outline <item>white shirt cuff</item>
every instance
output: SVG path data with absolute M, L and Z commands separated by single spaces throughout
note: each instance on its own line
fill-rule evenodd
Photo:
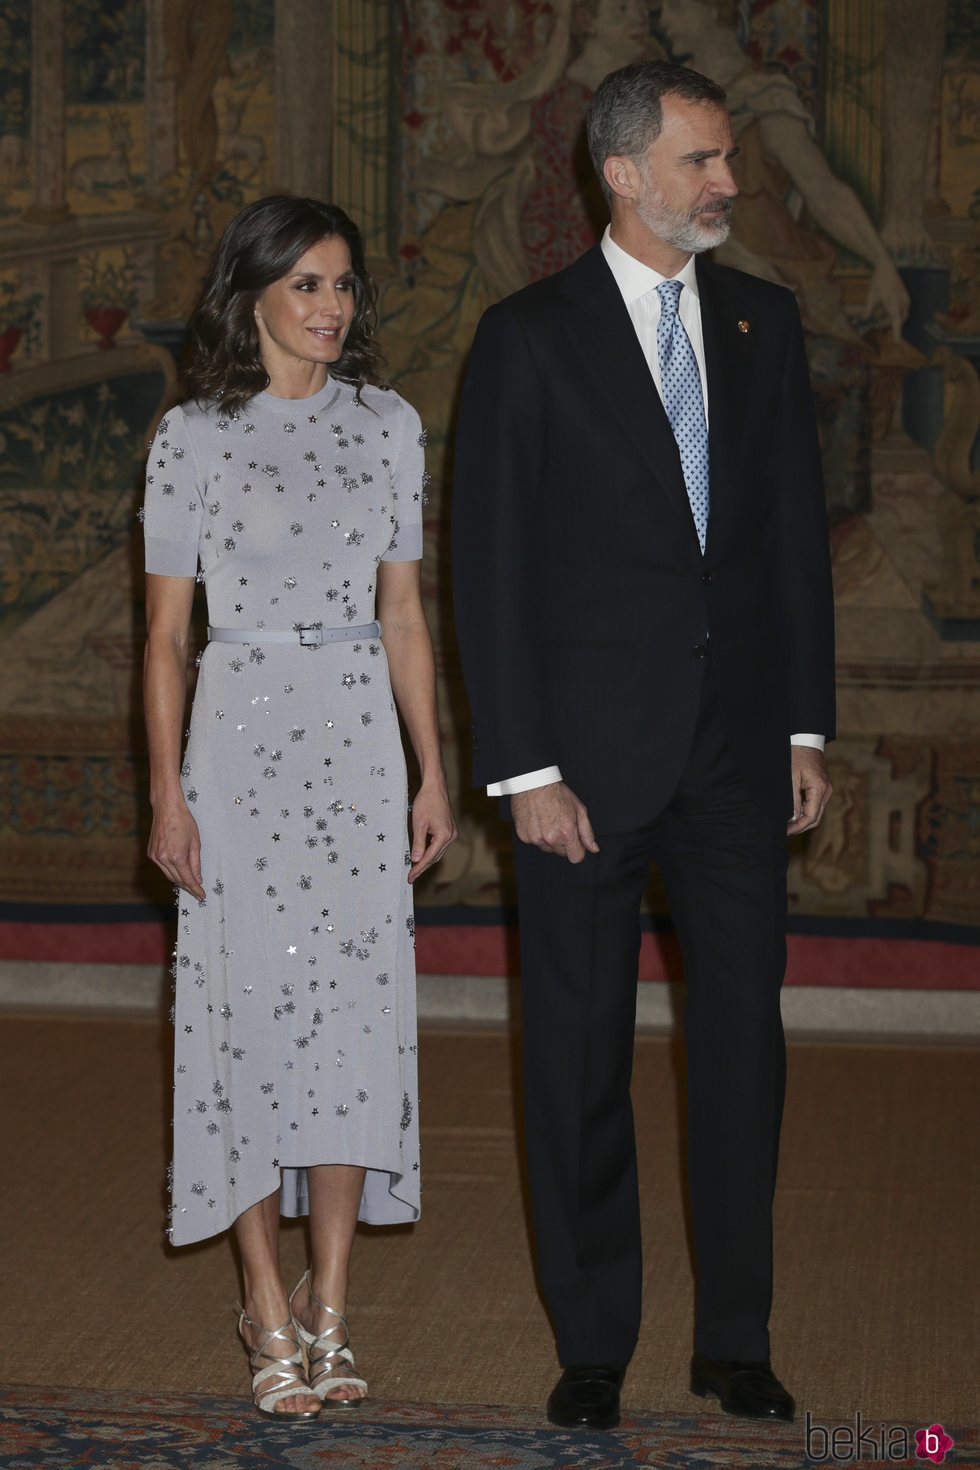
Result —
M 506 796 L 562 781 L 560 767 L 551 766 L 498 782 L 489 784 L 486 788 L 488 796 Z M 797 733 L 790 737 L 791 744 L 806 746 L 824 751 L 826 742 L 824 736 L 816 733 Z
M 556 766 L 550 766 L 538 770 L 488 785 L 486 789 L 489 796 L 506 796 L 562 781 L 560 769 Z

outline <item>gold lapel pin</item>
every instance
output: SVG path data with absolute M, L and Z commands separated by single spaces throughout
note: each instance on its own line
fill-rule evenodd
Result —
M 750 324 L 748 320 L 740 319 L 737 323 L 738 330 L 744 334 L 748 334 L 750 330 Z

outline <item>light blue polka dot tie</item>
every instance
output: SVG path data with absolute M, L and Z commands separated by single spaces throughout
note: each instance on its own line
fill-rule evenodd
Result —
M 679 451 L 685 484 L 702 552 L 705 548 L 709 509 L 709 466 L 708 437 L 699 367 L 690 340 L 678 314 L 679 301 L 683 283 L 677 280 L 665 280 L 656 287 L 662 308 L 656 334 L 662 378 L 662 394 L 665 408 Z

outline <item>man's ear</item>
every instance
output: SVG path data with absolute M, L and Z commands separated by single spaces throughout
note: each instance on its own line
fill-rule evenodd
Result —
M 613 194 L 625 200 L 632 200 L 637 197 L 639 181 L 638 171 L 632 160 L 624 155 L 609 155 L 603 165 L 603 175 L 607 185 Z

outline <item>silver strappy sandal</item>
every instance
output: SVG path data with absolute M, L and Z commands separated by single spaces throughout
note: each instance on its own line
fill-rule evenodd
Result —
M 286 1397 L 314 1392 L 305 1375 L 302 1351 L 292 1330 L 297 1324 L 291 1319 L 277 1329 L 267 1329 L 249 1319 L 239 1305 L 240 1315 L 238 1329 L 249 1355 L 249 1363 L 253 1374 L 252 1383 L 253 1404 L 261 1415 L 282 1422 L 305 1422 L 317 1420 L 320 1408 L 300 1411 L 276 1411 L 275 1405 Z M 271 1344 L 284 1344 L 293 1349 L 287 1356 L 278 1356 L 268 1351 Z M 244 1330 L 246 1324 L 258 1336 L 254 1345 L 247 1341 Z
M 368 1386 L 365 1380 L 355 1375 L 342 1376 L 334 1374 L 334 1369 L 345 1362 L 353 1371 L 355 1363 L 349 1344 L 348 1324 L 343 1315 L 319 1299 L 314 1292 L 308 1270 L 289 1298 L 291 1313 L 293 1299 L 302 1287 L 306 1286 L 311 1300 L 319 1309 L 336 1319 L 331 1326 L 317 1334 L 308 1332 L 293 1315 L 293 1323 L 307 1350 L 310 1389 L 321 1399 L 322 1404 L 345 1408 L 357 1408 L 367 1395 Z M 343 1397 L 333 1397 L 333 1391 L 339 1387 L 361 1390 L 360 1394 Z

